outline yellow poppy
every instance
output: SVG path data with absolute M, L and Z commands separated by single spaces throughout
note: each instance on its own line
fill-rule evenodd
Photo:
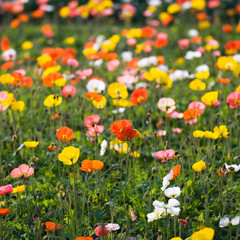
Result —
M 19 193 L 24 191 L 25 189 L 25 185 L 19 185 L 21 186 L 17 186 L 15 189 L 14 187 L 12 193 Z
M 215 127 L 213 131 L 214 131 L 214 133 L 218 134 L 218 138 L 228 138 L 228 133 L 229 135 L 226 125 L 222 125 L 218 127 L 218 126 Z
M 206 86 L 206 84 L 200 80 L 198 79 L 196 79 L 194 80 L 189 83 L 189 88 L 194 91 L 201 91 L 205 90 Z
M 37 141 L 31 141 L 27 142 L 24 142 L 24 145 L 28 148 L 34 148 L 38 146 L 39 142 Z
M 13 103 L 11 105 L 11 109 L 14 111 L 22 112 L 24 108 L 25 105 L 23 101 L 13 101 Z
M 214 236 L 214 229 L 205 227 L 205 228 L 202 229 L 192 234 L 190 238 L 192 240 L 212 240 Z
M 79 149 L 72 146 L 68 147 L 65 147 L 62 152 L 58 156 L 59 161 L 63 162 L 66 165 L 71 165 L 75 164 L 78 160 L 80 154 L 80 150 Z
M 108 88 L 108 94 L 113 98 L 117 98 L 121 99 L 119 98 L 126 99 L 128 97 L 128 93 L 127 89 L 125 85 L 117 82 L 113 82 L 115 83 L 111 83 Z
M 201 138 L 205 135 L 203 131 L 197 130 L 193 132 L 193 136 L 196 138 Z
M 200 161 L 193 164 L 192 167 L 196 172 L 201 172 L 205 170 L 206 169 L 206 165 L 204 161 L 202 160 L 200 160 Z
M 53 95 L 49 95 L 44 101 L 44 105 L 47 107 L 55 107 L 61 104 L 62 100 L 63 99 L 59 96 Z
M 218 92 L 216 91 L 213 91 L 205 93 L 201 98 L 201 101 L 207 105 L 209 106 L 213 105 L 216 101 L 218 97 Z

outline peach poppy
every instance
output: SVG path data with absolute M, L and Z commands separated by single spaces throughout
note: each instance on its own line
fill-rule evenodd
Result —
M 92 160 L 86 159 L 81 163 L 81 167 L 79 169 L 86 172 L 91 173 L 91 172 L 101 170 L 103 168 L 104 164 L 102 161 L 96 160 Z
M 139 105 L 141 103 L 145 102 L 147 99 L 148 95 L 148 91 L 145 89 L 140 89 L 142 88 L 138 89 L 137 89 L 133 91 L 131 95 L 130 100 L 134 105 Z
M 58 129 L 56 133 L 57 138 L 63 141 L 63 142 L 67 142 L 71 140 L 75 135 L 72 129 L 71 129 L 67 127 L 62 127 Z
M 60 224 L 56 224 L 52 222 L 47 222 L 43 223 L 40 225 L 45 227 L 45 231 L 48 232 L 55 232 L 53 231 L 58 230 L 62 227 L 61 226 Z
M 7 62 L 3 64 L 2 64 L 1 68 L 2 70 L 6 70 L 12 68 L 14 66 L 14 62 Z
M 0 217 L 2 215 L 6 215 L 10 213 L 10 211 L 7 207 L 6 209 L 2 208 L 0 210 Z

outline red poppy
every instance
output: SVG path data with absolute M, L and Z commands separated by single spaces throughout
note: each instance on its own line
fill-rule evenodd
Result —
M 51 116 L 51 120 L 53 120 L 59 118 L 61 116 L 57 113 L 55 113 L 55 114 Z
M 142 36 L 141 37 L 145 38 L 149 38 L 153 37 L 156 33 L 156 30 L 154 28 L 147 26 L 145 27 L 143 27 L 142 30 L 142 35 L 141 33 Z
M 0 211 L 0 217 L 2 215 L 6 215 L 10 213 L 10 211 L 7 207 L 6 209 L 1 208 Z
M 142 88 L 138 89 L 137 89 L 133 91 L 131 95 L 130 100 L 134 105 L 139 105 L 141 103 L 145 102 L 147 99 L 148 95 L 148 91 L 145 89 L 140 89 Z
M 136 136 L 136 132 L 133 128 L 129 127 L 126 127 L 122 129 L 122 132 L 118 133 L 115 135 L 119 140 L 124 141 L 129 141 L 135 137 Z
M 79 237 L 74 240 L 93 240 L 93 238 L 91 237 Z
M 124 127 L 125 128 L 129 128 L 128 127 L 130 128 L 132 125 L 130 121 L 128 120 L 117 120 L 119 121 L 115 121 L 112 125 L 111 123 L 110 129 L 113 134 L 117 134 L 123 132 Z
M 107 229 L 105 226 L 99 226 L 97 227 L 96 227 L 94 231 L 96 235 L 101 237 L 104 236 L 108 236 L 109 234 L 108 230 Z
M 199 109 L 188 109 L 188 110 L 184 112 L 183 117 L 186 121 L 187 120 L 193 119 L 197 117 L 199 112 Z
M 71 140 L 75 135 L 72 129 L 71 129 L 67 127 L 62 127 L 58 129 L 56 133 L 57 138 L 63 141 L 63 142 L 67 142 Z
M 45 231 L 48 232 L 55 232 L 53 231 L 58 230 L 62 227 L 61 226 L 60 224 L 56 224 L 52 222 L 45 222 L 47 223 L 42 223 L 41 226 L 45 226 Z
M 55 146 L 51 145 L 53 146 L 48 146 L 47 149 L 49 152 L 54 151 L 56 148 L 56 146 Z

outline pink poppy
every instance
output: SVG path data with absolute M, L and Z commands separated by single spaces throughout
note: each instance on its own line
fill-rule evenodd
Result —
M 113 14 L 114 12 L 113 8 L 107 8 L 105 9 L 101 12 L 101 16 L 109 16 Z
M 128 209 L 130 210 L 130 214 L 131 214 L 132 221 L 134 221 L 138 218 L 137 217 L 134 213 L 133 209 L 132 208 Z
M 168 37 L 169 36 L 165 33 L 158 33 L 156 37 L 158 40 L 166 40 Z
M 149 23 L 152 27 L 158 27 L 160 25 L 160 21 L 156 20 L 150 20 Z
M 96 125 L 93 127 L 89 127 L 87 132 L 86 133 L 90 136 L 96 136 L 94 135 L 99 134 L 103 132 L 104 130 L 104 126 L 102 125 Z
M 4 196 L 4 195 L 12 193 L 13 189 L 13 187 L 10 183 L 9 185 L 1 186 L 0 189 L 0 196 Z
M 18 73 L 22 75 L 23 77 L 25 75 L 26 71 L 23 69 L 16 69 L 18 70 L 14 70 L 13 73 Z
M 180 49 L 187 49 L 188 48 L 190 44 L 190 40 L 188 39 L 182 39 L 178 41 L 178 46 L 179 44 Z
M 136 69 L 131 68 L 127 68 L 123 70 L 121 74 L 124 75 L 128 75 L 135 76 L 137 74 L 138 70 Z
M 157 137 L 165 136 L 166 134 L 166 130 L 161 130 L 157 131 Z
M 213 104 L 213 105 L 211 106 L 216 107 L 219 105 L 220 105 L 220 104 L 219 100 L 216 100 Z
M 145 10 L 143 13 L 143 16 L 146 17 L 151 17 L 153 14 L 153 12 L 149 10 Z
M 165 162 L 169 160 L 170 159 L 172 159 L 175 155 L 175 151 L 173 149 L 169 149 L 164 151 L 159 151 L 156 153 L 155 153 L 154 157 L 159 158 L 157 159 L 162 159 L 161 163 L 162 162 Z
M 192 124 L 196 124 L 198 122 L 197 118 L 192 118 L 194 119 L 185 120 L 185 124 L 192 125 Z
M 66 98 L 74 96 L 76 92 L 76 87 L 75 87 L 71 85 L 68 85 L 64 86 L 64 87 L 61 92 L 64 97 Z
M 191 109 L 197 109 L 199 110 L 198 115 L 200 115 L 204 113 L 205 108 L 205 104 L 199 101 L 195 101 L 191 102 L 188 106 L 188 110 Z
M 221 56 L 221 52 L 217 50 L 215 51 L 213 51 L 212 54 L 214 57 L 220 57 Z
M 208 8 L 213 9 L 211 8 L 216 8 L 220 6 L 220 1 L 218 0 L 210 0 L 207 5 L 208 5 Z
M 74 68 L 78 67 L 79 63 L 76 59 L 72 58 L 69 58 L 67 61 L 67 65 L 69 66 L 76 67 Z
M 183 113 L 175 111 L 172 112 L 168 114 L 167 115 L 168 118 L 177 119 L 182 119 L 183 117 Z
M 0 94 L 0 112 L 3 111 L 4 111 L 9 107 L 7 106 L 2 106 L 1 103 L 2 101 L 8 99 L 9 98 L 7 94 L 5 92 L 1 91 Z
M 76 71 L 76 73 L 80 78 L 80 79 L 84 80 L 88 77 L 89 77 L 93 74 L 93 70 L 90 68 L 91 69 L 80 70 Z
M 11 172 L 11 176 L 14 178 L 18 178 L 24 176 L 24 177 L 28 177 L 34 174 L 34 168 L 30 167 L 29 166 L 25 164 L 21 164 L 20 166 L 19 164 L 19 167 L 12 170 Z
M 36 0 L 36 3 L 39 5 L 43 4 L 47 4 L 48 2 L 48 0 Z
M 136 45 L 137 41 L 137 40 L 133 38 L 128 38 L 130 39 L 127 39 L 126 43 L 128 46 L 132 46 Z
M 194 51 L 197 51 L 201 53 L 202 55 L 205 51 L 205 48 L 201 46 L 199 47 Z
M 173 128 L 173 133 L 175 133 L 180 134 L 182 131 L 182 129 L 178 128 Z
M 229 104 L 230 108 L 238 108 L 236 107 L 240 106 L 240 92 L 234 92 L 230 93 L 227 97 L 227 101 Z
M 127 75 L 123 75 L 125 76 L 119 76 L 117 79 L 118 82 L 124 84 L 124 85 L 128 85 L 134 83 L 138 81 L 138 77 Z
M 114 71 L 119 67 L 120 63 L 121 62 L 117 59 L 114 59 L 110 61 L 107 63 L 107 70 L 110 72 Z
M 84 125 L 89 128 L 94 127 L 100 120 L 100 116 L 98 115 L 91 115 L 93 116 L 89 116 L 85 118 L 85 120 Z

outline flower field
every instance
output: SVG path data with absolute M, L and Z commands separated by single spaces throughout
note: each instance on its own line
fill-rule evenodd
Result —
M 0 38 L 1 44 L 0 79 L 0 240 L 26 240 L 55 239 L 80 240 L 150 240 L 240 240 L 240 44 L 240 2 L 219 0 L 174 0 L 122 1 L 100 0 L 79 1 L 29 0 L 0 1 Z

